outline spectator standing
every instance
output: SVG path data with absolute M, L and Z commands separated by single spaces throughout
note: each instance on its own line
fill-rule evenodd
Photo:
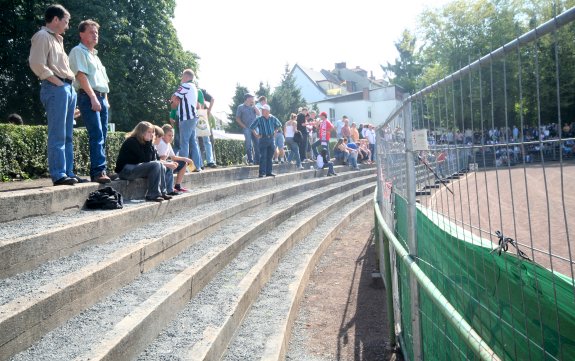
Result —
M 371 153 L 371 159 L 369 159 L 373 162 L 375 158 L 375 147 L 376 137 L 375 130 L 374 126 L 370 124 L 366 133 L 366 137 L 369 143 L 369 149 Z
M 272 157 L 273 159 L 275 145 L 274 138 L 275 131 L 282 128 L 282 124 L 275 116 L 271 115 L 269 105 L 265 104 L 262 108 L 263 114 L 257 118 L 255 120 L 250 126 L 253 136 L 259 139 L 260 162 L 259 163 L 259 177 L 268 176 L 276 176 L 272 172 Z M 259 127 L 259 134 L 254 130 Z
M 342 129 L 344 125 L 344 119 L 347 119 L 347 116 L 344 115 L 341 119 L 336 120 L 333 124 L 336 130 L 337 138 L 338 139 L 342 138 Z
M 313 153 L 317 158 L 318 153 L 317 146 L 320 145 L 327 150 L 328 159 L 330 155 L 329 150 L 330 133 L 333 128 L 333 124 L 328 120 L 326 112 L 320 112 L 320 123 L 318 129 L 318 140 L 312 144 L 312 149 Z
M 179 121 L 180 139 L 180 146 L 179 155 L 182 157 L 188 157 L 192 159 L 196 168 L 195 172 L 201 172 L 202 165 L 199 148 L 196 136 L 196 130 L 198 119 L 196 111 L 198 104 L 198 92 L 197 88 L 193 82 L 195 75 L 191 69 L 187 69 L 182 72 L 181 85 L 171 98 L 172 109 L 177 109 L 177 113 Z
M 344 124 L 341 130 L 342 137 L 340 138 L 345 138 L 349 143 L 351 140 L 351 129 L 349 125 L 349 120 L 348 118 L 344 116 L 343 120 Z
M 354 122 L 353 122 L 350 127 L 351 139 L 354 143 L 358 143 L 360 139 L 360 138 L 356 123 Z
M 300 159 L 302 162 L 306 160 L 307 156 L 306 154 L 309 140 L 309 136 L 306 117 L 307 113 L 307 108 L 303 110 L 297 114 L 296 118 L 297 126 L 297 130 L 299 130 L 302 135 L 302 138 L 298 145 L 299 145 L 299 149 Z
M 77 103 L 88 134 L 90 157 L 90 175 L 91 181 L 103 184 L 112 182 L 106 174 L 106 151 L 105 144 L 107 133 L 109 101 L 108 103 L 109 81 L 106 71 L 98 56 L 98 52 L 95 48 L 99 41 L 99 24 L 92 20 L 84 20 L 79 25 L 80 44 L 73 48 L 69 54 L 70 66 L 75 75 L 74 87 L 78 94 Z
M 290 151 L 290 153 L 287 160 L 289 164 L 294 158 L 296 162 L 296 169 L 303 169 L 299 152 L 299 145 L 295 137 L 296 132 L 298 132 L 297 127 L 296 114 L 292 113 L 289 120 L 285 123 L 285 141 Z M 298 136 L 301 143 L 301 131 Z
M 72 84 L 74 74 L 69 65 L 69 60 L 64 48 L 62 34 L 69 28 L 70 14 L 62 5 L 50 5 L 45 12 L 45 25 L 32 37 L 29 59 L 30 68 L 41 81 L 40 99 L 47 113 L 48 127 L 48 165 L 50 176 L 54 185 L 73 185 L 82 180 L 74 174 L 73 136 L 74 112 L 76 105 L 77 96 Z
M 203 136 L 202 139 L 203 144 L 208 167 L 213 168 L 217 167 L 216 163 L 215 154 L 212 141 L 211 126 L 210 128 L 210 136 Z M 214 99 L 212 95 L 208 93 L 205 89 L 199 89 L 199 102 L 201 107 L 207 110 L 208 121 L 209 123 L 209 119 L 213 105 Z M 210 103 L 206 106 L 206 102 Z M 203 166 L 203 159 L 201 162 Z
M 254 103 L 254 95 L 250 93 L 246 93 L 244 96 L 244 103 L 239 105 L 236 111 L 236 121 L 243 130 L 245 141 L 245 150 L 248 164 L 252 165 L 254 164 L 258 164 L 260 160 L 260 155 L 258 141 L 258 137 L 256 137 L 257 132 L 254 132 L 251 127 L 255 120 L 261 113 Z

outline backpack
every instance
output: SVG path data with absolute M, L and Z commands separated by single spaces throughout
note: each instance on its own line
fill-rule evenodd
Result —
M 85 207 L 88 209 L 123 209 L 123 199 L 122 195 L 113 188 L 109 186 L 108 187 L 102 188 L 90 193 L 85 203 Z

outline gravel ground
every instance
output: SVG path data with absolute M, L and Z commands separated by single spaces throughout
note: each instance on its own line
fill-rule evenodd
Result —
M 316 203 L 305 210 L 291 217 L 273 229 L 254 240 L 201 291 L 176 318 L 141 355 L 138 360 L 142 361 L 155 360 L 177 360 L 186 359 L 186 353 L 198 342 L 202 340 L 202 336 L 207 329 L 216 329 L 222 327 L 226 319 L 233 311 L 235 305 L 242 296 L 237 288 L 237 286 L 259 260 L 261 256 L 286 235 L 296 230 L 297 225 L 301 222 L 312 217 L 319 212 L 325 212 L 326 206 L 322 203 Z M 330 198 L 330 203 L 335 202 L 355 192 L 351 190 Z
M 260 359 L 268 337 L 276 331 L 276 326 L 287 317 L 290 301 L 287 297 L 288 285 L 296 280 L 295 272 L 302 266 L 302 260 L 313 251 L 333 226 L 341 220 L 341 216 L 337 213 L 330 216 L 328 220 L 320 223 L 316 229 L 300 242 L 282 259 L 272 277 L 262 290 L 259 296 L 250 309 L 223 359 L 227 361 L 239 361 Z M 352 209 L 364 202 L 365 197 L 349 204 L 345 209 Z
M 102 215 L 106 216 L 110 214 L 110 210 L 84 210 L 73 209 L 63 212 L 46 215 L 29 217 L 0 224 L 0 242 L 35 235 L 40 230 L 47 231 L 64 227 L 91 217 Z M 218 184 L 199 186 L 193 189 L 195 191 L 204 191 L 215 190 L 222 187 L 222 183 Z M 125 208 L 130 208 L 150 204 L 140 200 L 125 201 Z M 244 181 L 225 183 L 226 186 L 236 183 L 246 182 Z
M 111 330 L 113 326 L 164 284 L 185 268 L 219 245 L 227 244 L 233 236 L 246 230 L 245 224 L 251 224 L 257 219 L 258 215 L 249 214 L 239 218 L 235 218 L 233 224 L 229 224 L 191 246 L 188 250 L 176 257 L 163 263 L 155 269 L 141 276 L 130 284 L 122 288 L 100 302 L 68 321 L 60 327 L 45 335 L 42 340 L 27 350 L 15 356 L 12 360 L 70 360 L 90 350 L 90 345 L 97 344 L 104 333 Z M 207 204 L 191 209 L 189 213 L 189 218 L 201 212 L 208 213 L 223 209 L 232 204 L 238 204 L 254 197 L 251 193 L 227 198 L 221 201 Z M 130 232 L 139 235 L 135 237 L 125 235 L 122 239 L 127 238 L 126 242 L 133 242 L 143 238 L 149 238 L 152 230 L 158 229 L 160 233 L 165 232 L 163 227 L 151 227 L 149 225 Z M 272 206 L 277 209 L 283 209 L 289 204 L 297 201 L 298 197 L 308 198 L 312 193 L 306 192 Z M 274 191 L 285 191 L 294 185 L 286 184 L 274 187 Z M 96 254 L 109 254 L 100 249 Z M 161 219 L 157 224 L 166 224 Z M 28 283 L 21 280 L 20 283 Z

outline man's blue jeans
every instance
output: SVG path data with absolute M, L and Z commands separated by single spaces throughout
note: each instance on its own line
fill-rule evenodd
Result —
M 76 92 L 70 84 L 66 83 L 62 86 L 57 86 L 46 80 L 41 83 L 40 97 L 41 101 L 45 108 L 47 114 L 48 126 L 48 167 L 51 178 L 54 182 L 64 177 L 74 177 L 73 135 L 74 113 L 77 97 Z
M 247 161 L 253 163 L 259 163 L 260 159 L 259 140 L 253 135 L 252 131 L 249 127 L 245 127 L 243 131 L 245 139 L 245 150 L 247 157 Z
M 105 97 L 96 96 L 101 106 L 101 112 L 94 112 L 91 108 L 91 101 L 89 97 L 86 93 L 82 92 L 78 94 L 78 107 L 80 111 L 87 130 L 89 140 L 90 160 L 90 176 L 95 177 L 106 170 L 106 154 L 105 143 L 107 135 L 108 117 L 108 103 Z
M 192 159 L 197 169 L 199 169 L 203 166 L 200 154 L 200 152 L 196 136 L 196 129 L 198 118 L 184 120 L 179 122 L 180 130 L 180 146 L 179 155 L 183 157 L 188 157 Z
M 263 137 L 259 139 L 260 162 L 259 163 L 259 175 L 267 175 L 272 173 L 272 159 L 274 154 L 275 146 L 273 137 Z
M 206 159 L 208 164 L 215 164 L 215 157 L 213 153 L 213 149 L 211 141 L 209 136 L 203 136 L 202 139 L 204 147 Z

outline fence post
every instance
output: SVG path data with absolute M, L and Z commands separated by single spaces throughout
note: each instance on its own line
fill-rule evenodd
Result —
M 417 256 L 418 252 L 417 248 L 416 215 L 416 184 L 415 165 L 413 147 L 411 109 L 411 102 L 403 112 L 405 141 L 406 175 L 407 211 L 407 241 L 411 258 L 417 263 Z M 411 307 L 410 312 L 411 320 L 414 361 L 418 361 L 423 360 L 421 337 L 421 326 L 419 310 L 419 288 L 418 283 L 415 277 L 411 274 L 410 279 L 410 293 Z

